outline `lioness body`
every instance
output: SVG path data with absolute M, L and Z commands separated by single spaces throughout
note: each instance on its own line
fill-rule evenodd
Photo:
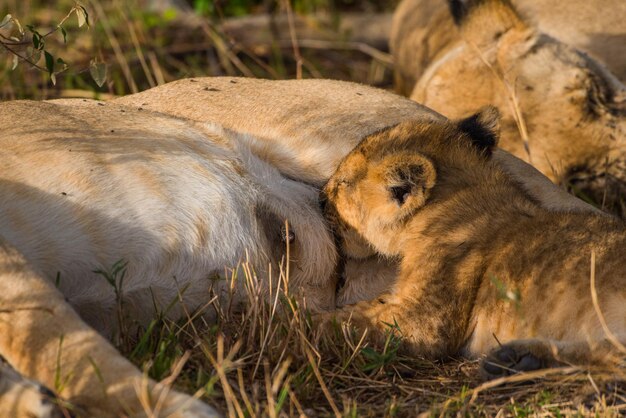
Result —
M 179 80 L 139 93 L 115 99 L 114 103 L 138 107 L 200 122 L 210 122 L 239 133 L 247 134 L 250 141 L 250 147 L 256 155 L 290 177 L 316 185 L 323 185 L 334 171 L 338 163 L 364 136 L 409 119 L 428 120 L 442 118 L 437 113 L 416 103 L 380 89 L 354 83 L 326 80 L 291 80 L 279 81 L 226 77 L 205 77 Z
M 305 296 L 308 308 L 327 309 L 334 307 L 335 281 L 333 274 L 336 261 L 333 239 L 320 212 L 317 189 L 282 177 L 277 171 L 251 154 L 242 139 L 215 126 L 195 128 L 192 122 L 112 104 L 81 101 L 75 105 L 20 101 L 0 103 L 0 158 L 3 162 L 0 174 L 0 236 L 26 258 L 34 270 L 46 277 L 50 283 L 29 289 L 27 279 L 40 280 L 35 274 L 20 275 L 26 264 L 17 269 L 10 257 L 0 259 L 0 265 L 8 269 L 3 282 L 9 290 L 2 292 L 4 316 L 15 319 L 0 321 L 1 353 L 19 371 L 53 388 L 55 381 L 55 360 L 61 339 L 69 345 L 63 365 L 69 376 L 76 369 L 76 377 L 67 381 L 60 395 L 80 403 L 75 397 L 86 396 L 84 403 L 118 417 L 123 406 L 134 414 L 142 410 L 135 388 L 141 382 L 142 374 L 120 356 L 73 313 L 68 301 L 89 324 L 108 336 L 122 330 L 118 326 L 133 328 L 138 324 L 145 325 L 159 312 L 175 318 L 198 311 L 210 314 L 212 293 L 236 305 L 246 283 L 243 271 L 233 275 L 239 264 L 248 261 L 263 291 L 279 285 L 278 270 L 286 266 L 285 251 L 288 240 L 290 248 L 289 290 Z M 97 270 L 107 274 L 120 259 L 127 263 L 123 280 L 120 272 L 113 283 Z M 129 406 L 101 398 L 110 393 L 116 396 L 125 391 Z M 275 276 L 268 282 L 268 266 L 271 262 Z M 116 317 L 119 304 L 123 307 L 123 318 Z M 99 385 L 96 366 L 105 378 Z M 172 391 L 171 399 L 183 397 Z M 18 311 L 26 305 L 34 310 Z M 89 357 L 99 361 L 90 366 Z
M 348 249 L 368 245 L 384 255 L 402 257 L 399 276 L 392 290 L 381 298 L 346 308 L 341 316 L 383 334 L 394 323 L 413 352 L 430 357 L 441 358 L 459 353 L 474 356 L 487 353 L 504 343 L 505 347 L 491 359 L 498 362 L 502 353 L 511 354 L 509 368 L 530 369 L 571 361 L 592 361 L 590 347 L 605 342 L 607 335 L 593 306 L 589 276 L 593 274 L 598 302 L 610 330 L 623 342 L 626 337 L 626 263 L 622 256 L 626 240 L 626 226 L 621 220 L 593 213 L 558 213 L 544 209 L 490 160 L 494 143 L 493 116 L 483 113 L 455 124 L 449 122 L 420 125 L 409 122 L 367 138 L 344 160 L 325 188 L 330 216 L 337 222 Z M 549 348 L 553 341 L 557 351 L 552 355 Z M 486 371 L 494 372 L 487 363 Z
M 544 2 L 521 0 L 512 2 L 517 10 L 506 0 L 450 0 L 460 28 L 453 28 L 452 16 L 444 2 L 421 1 L 419 6 L 409 0 L 399 7 L 396 16 L 395 52 L 399 74 L 415 73 L 415 82 L 402 82 L 411 98 L 452 118 L 464 117 L 489 104 L 495 105 L 503 115 L 500 147 L 532 164 L 555 182 L 570 185 L 604 207 L 618 212 L 622 210 L 620 196 L 626 192 L 625 160 L 626 130 L 626 87 L 600 63 L 581 52 L 559 35 L 568 26 L 574 31 L 598 33 L 595 27 L 603 18 L 587 16 L 583 25 L 576 25 L 577 19 L 564 20 L 556 32 L 541 32 L 548 23 L 557 27 L 553 20 L 560 14 L 542 13 L 539 17 L 530 12 L 531 18 L 524 20 L 525 10 L 556 7 L 553 1 Z M 626 48 L 623 39 L 626 28 L 626 2 L 610 1 L 598 10 L 598 15 L 620 20 L 603 26 L 607 38 L 620 39 L 621 53 L 616 53 L 607 41 L 606 57 L 625 64 Z M 571 8 L 584 17 L 592 3 L 568 2 L 561 13 Z M 405 34 L 412 31 L 419 32 L 420 24 L 428 30 L 416 37 Z M 436 18 L 430 19 L 429 8 L 437 9 Z M 537 27 L 532 17 L 540 19 Z M 421 58 L 415 56 L 424 53 L 429 55 Z M 599 48 L 593 51 L 600 53 L 605 51 Z
M 0 224 L 2 236 L 20 251 L 43 272 L 53 279 L 58 274 L 57 285 L 73 306 L 99 330 L 107 330 L 115 303 L 113 286 L 99 273 L 85 274 L 97 269 L 105 271 L 122 258 L 128 263 L 123 292 L 138 312 L 133 316 L 143 323 L 153 315 L 154 305 L 164 307 L 177 297 L 177 289 L 187 288 L 182 300 L 193 310 L 206 303 L 211 281 L 231 276 L 227 271 L 248 258 L 261 276 L 270 261 L 278 266 L 286 244 L 279 239 L 286 219 L 297 236 L 291 247 L 296 262 L 291 279 L 293 289 L 310 286 L 310 304 L 333 306 L 331 274 L 335 263 L 332 241 L 317 208 L 317 193 L 314 188 L 285 179 L 271 167 L 255 158 L 235 138 L 216 128 L 200 131 L 184 121 L 109 104 L 102 106 L 90 101 L 83 106 L 62 106 L 49 103 L 7 102 L 0 109 L 4 129 L 0 137 L 0 154 L 5 165 L 0 177 L 0 189 L 5 198 L 0 205 Z M 37 126 L 29 127 L 29 120 L 37 120 Z M 300 243 L 299 235 L 308 241 L 305 246 Z M 55 126 L 52 130 L 38 126 Z

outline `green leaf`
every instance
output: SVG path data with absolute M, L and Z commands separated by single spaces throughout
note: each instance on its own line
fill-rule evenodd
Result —
M 54 71 L 54 67 L 55 63 L 54 58 L 48 51 L 44 51 L 46 70 L 47 68 L 48 73 L 52 75 Z
M 100 63 L 95 60 L 90 61 L 90 73 L 93 79 L 99 87 L 102 87 L 106 81 L 107 73 L 107 68 L 105 63 Z
M 54 73 L 55 63 L 54 57 L 47 51 L 44 51 L 45 60 L 46 68 L 50 76 L 51 82 L 52 80 L 53 85 L 56 85 L 56 74 Z
M 43 36 L 36 30 L 34 26 L 30 25 L 27 25 L 28 30 L 32 33 L 32 42 L 35 49 L 43 50 L 45 47 L 45 41 L 44 36 Z
M 59 26 L 61 31 L 61 33 L 63 37 L 63 42 L 66 43 L 67 43 L 67 33 L 65 29 L 61 26 Z
M 56 61 L 56 68 L 62 68 L 57 72 L 61 72 L 67 70 L 68 66 L 69 67 L 67 63 L 61 58 L 59 56 Z
M 41 42 L 40 44 L 41 39 L 39 35 L 35 32 L 33 33 L 32 42 L 35 49 L 42 49 L 40 48 Z

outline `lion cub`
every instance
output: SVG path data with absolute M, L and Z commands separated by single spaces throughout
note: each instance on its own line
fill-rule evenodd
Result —
M 385 256 L 402 256 L 399 276 L 391 292 L 375 300 L 356 304 L 339 311 L 339 319 L 351 317 L 356 326 L 373 328 L 379 335 L 395 324 L 412 352 L 432 358 L 440 358 L 459 353 L 471 356 L 492 352 L 483 366 L 484 372 L 491 376 L 567 363 L 585 363 L 603 359 L 610 345 L 592 302 L 590 275 L 594 277 L 599 307 L 610 331 L 620 341 L 626 341 L 626 262 L 623 256 L 626 241 L 625 224 L 615 218 L 594 213 L 552 212 L 544 209 L 494 163 L 492 153 L 497 143 L 498 113 L 494 108 L 485 108 L 481 112 L 461 121 L 406 122 L 368 137 L 345 158 L 324 189 L 327 198 L 326 213 L 337 228 L 344 250 L 349 253 L 363 251 L 369 246 Z

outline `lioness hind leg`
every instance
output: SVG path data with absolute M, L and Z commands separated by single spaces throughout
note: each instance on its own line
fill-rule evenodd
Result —
M 576 342 L 570 342 L 533 339 L 511 341 L 492 351 L 484 358 L 481 364 L 481 374 L 488 379 L 506 376 L 522 372 L 527 372 L 545 368 L 558 367 L 569 365 L 577 365 L 581 366 L 614 363 L 621 360 L 625 355 L 618 350 L 611 342 L 605 340 L 592 344 L 584 341 Z
M 31 380 L 25 378 L 16 372 L 7 365 L 0 363 L 0 416 L 19 418 L 25 417 L 32 418 L 55 418 L 70 417 L 69 413 L 61 408 L 58 403 L 58 398 L 47 388 Z
M 0 354 L 20 373 L 51 387 L 58 385 L 59 396 L 66 400 L 79 416 L 104 418 L 125 416 L 138 417 L 200 418 L 213 418 L 219 416 L 215 410 L 198 400 L 150 380 L 100 335 L 84 323 L 55 287 L 36 272 L 32 270 L 22 255 L 0 239 Z M 0 410 L 0 417 L 20 416 L 13 413 L 3 415 Z

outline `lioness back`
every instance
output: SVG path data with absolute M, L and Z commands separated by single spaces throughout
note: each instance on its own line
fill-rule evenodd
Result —
M 330 80 L 290 80 L 280 81 L 225 77 L 204 77 L 176 81 L 135 94 L 114 99 L 114 103 L 126 105 L 172 115 L 198 122 L 215 124 L 234 132 L 243 134 L 255 154 L 291 178 L 320 186 L 325 183 L 344 157 L 368 135 L 407 120 L 422 121 L 444 120 L 444 117 L 424 106 L 392 93 L 355 83 Z M 505 152 L 496 152 L 494 157 L 509 174 L 527 187 L 528 191 L 547 207 L 554 209 L 574 209 L 589 210 L 590 206 L 572 197 L 553 185 L 529 165 Z
M 291 177 L 319 185 L 323 184 L 336 168 L 337 156 L 345 155 L 364 137 L 371 133 L 408 119 L 433 120 L 442 116 L 425 107 L 380 89 L 354 83 L 329 80 L 294 80 L 276 81 L 244 78 L 222 77 L 203 77 L 176 81 L 136 94 L 115 99 L 115 103 L 138 107 L 203 122 L 212 122 L 230 130 L 251 135 L 251 146 L 257 155 Z

